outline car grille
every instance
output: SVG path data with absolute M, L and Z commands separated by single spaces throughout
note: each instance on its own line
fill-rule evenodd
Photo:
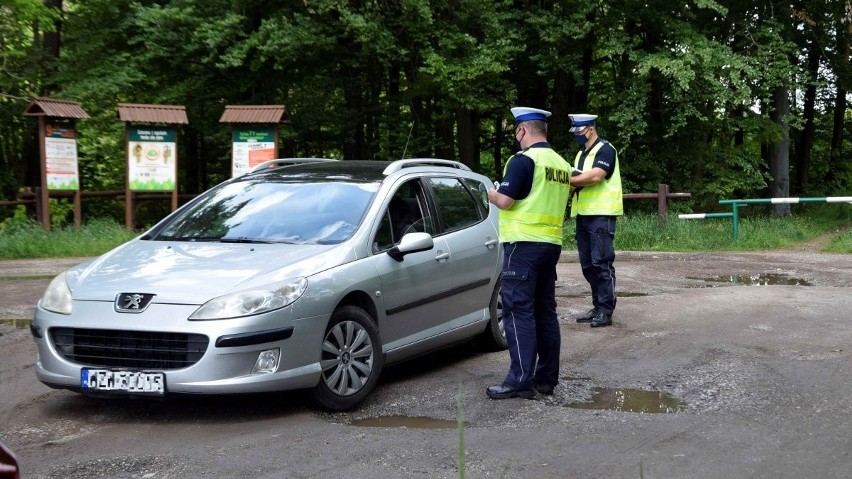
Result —
M 50 328 L 50 334 L 55 348 L 63 358 L 76 363 L 89 366 L 149 369 L 165 370 L 185 368 L 194 364 L 202 357 L 207 348 L 209 340 L 206 336 L 198 334 L 170 333 L 115 330 L 68 328 Z

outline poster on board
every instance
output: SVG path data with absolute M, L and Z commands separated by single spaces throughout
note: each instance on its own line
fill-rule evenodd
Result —
M 266 161 L 275 159 L 276 155 L 275 146 L 275 133 L 273 129 L 234 129 L 233 133 L 232 158 L 232 176 L 236 177 L 246 173 L 256 166 Z
M 44 148 L 46 164 L 46 182 L 48 190 L 79 190 L 79 182 L 76 134 L 71 120 L 53 119 L 46 121 L 45 126 Z
M 171 128 L 147 127 L 129 128 L 128 135 L 128 169 L 129 189 L 135 191 L 174 191 L 176 183 L 176 130 Z

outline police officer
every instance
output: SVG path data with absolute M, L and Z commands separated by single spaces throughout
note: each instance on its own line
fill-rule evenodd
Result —
M 573 190 L 571 217 L 576 219 L 576 239 L 582 273 L 591 287 L 593 307 L 586 313 L 577 317 L 576 321 L 582 323 L 589 322 L 592 328 L 612 325 L 612 317 L 616 304 L 614 258 L 615 260 L 614 241 L 617 217 L 623 215 L 623 205 L 618 153 L 611 144 L 597 135 L 595 123 L 598 115 L 582 114 L 570 115 L 575 140 L 581 147 L 575 158 L 575 168 L 583 172 L 570 179 Z
M 559 360 L 561 339 L 556 310 L 555 289 L 556 267 L 562 248 L 562 229 L 565 209 L 570 193 L 571 165 L 552 149 L 547 141 L 546 119 L 551 112 L 533 108 L 517 107 L 511 109 L 515 122 L 515 137 L 521 149 L 505 165 L 503 181 L 497 189 L 488 190 L 488 200 L 499 208 L 499 235 L 505 252 L 501 280 L 502 311 L 510 358 L 509 372 L 501 384 L 487 387 L 486 392 L 491 399 L 532 398 L 535 390 L 550 396 L 558 381 Z

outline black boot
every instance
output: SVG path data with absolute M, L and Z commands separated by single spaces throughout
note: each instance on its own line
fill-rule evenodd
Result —
M 594 307 L 584 314 L 576 317 L 576 322 L 580 323 L 591 322 L 599 313 Z
M 601 327 L 608 326 L 612 324 L 611 315 L 601 312 L 599 312 L 591 321 L 590 326 L 594 328 L 597 327 Z

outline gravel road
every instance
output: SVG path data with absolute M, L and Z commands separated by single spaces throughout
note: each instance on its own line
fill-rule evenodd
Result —
M 25 478 L 167 478 L 186 477 L 351 478 L 459 478 L 459 444 L 463 436 L 463 468 L 467 478 L 660 478 L 801 477 L 846 478 L 852 477 L 852 256 L 801 251 L 694 254 L 619 252 L 616 264 L 619 298 L 613 327 L 592 329 L 571 319 L 590 306 L 589 292 L 572 252 L 564 253 L 557 290 L 563 342 L 561 380 L 554 396 L 495 401 L 485 397 L 485 386 L 501 381 L 509 362 L 506 352 L 486 353 L 466 344 L 387 369 L 376 391 L 357 412 L 330 414 L 310 408 L 299 393 L 214 397 L 183 397 L 164 400 L 99 400 L 48 388 L 37 381 L 33 371 L 36 349 L 28 329 L 33 307 L 52 276 L 82 259 L 0 261 L 0 440 L 16 452 Z

